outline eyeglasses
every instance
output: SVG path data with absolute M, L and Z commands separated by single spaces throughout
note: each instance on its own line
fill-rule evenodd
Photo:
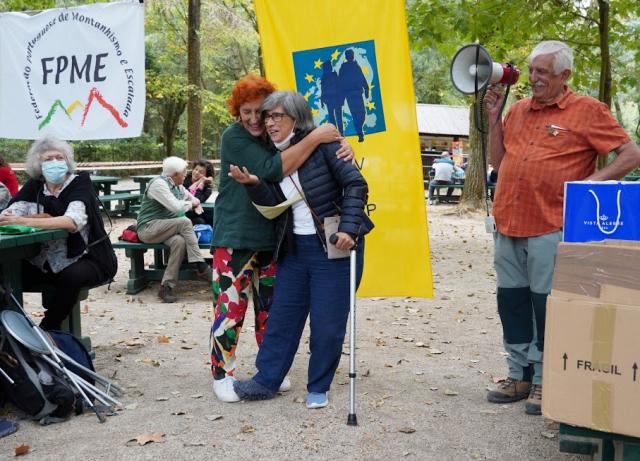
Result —
M 281 122 L 284 117 L 288 115 L 287 114 L 279 112 L 270 112 L 272 113 L 267 113 L 263 115 L 264 122 L 265 122 L 270 119 L 275 123 L 277 123 Z

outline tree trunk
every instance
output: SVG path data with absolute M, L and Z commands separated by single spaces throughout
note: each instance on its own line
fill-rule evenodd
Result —
M 186 103 L 184 102 L 174 100 L 165 101 L 162 111 L 163 127 L 163 139 L 165 150 L 165 156 L 168 157 L 173 155 L 173 146 L 180 118 L 185 109 Z
M 599 100 L 611 107 L 611 66 L 609 48 L 609 4 L 608 0 L 598 0 L 599 16 L 598 26 L 599 28 L 599 39 L 601 59 L 599 94 Z M 597 168 L 600 169 L 607 165 L 607 156 L 598 156 L 597 163 Z
M 187 108 L 187 156 L 188 160 L 194 160 L 202 158 L 202 128 L 201 73 L 200 44 L 200 39 L 199 35 L 201 19 L 201 0 L 189 0 L 188 21 L 188 82 L 191 88 Z
M 474 210 L 482 208 L 485 202 L 485 189 L 487 165 L 482 152 L 482 138 L 484 135 L 486 143 L 486 134 L 479 132 L 476 128 L 476 117 L 480 123 L 480 114 L 476 114 L 476 102 L 470 105 L 469 153 L 465 178 L 463 193 L 460 205 L 465 208 L 470 210 Z M 487 132 L 487 125 L 486 115 L 482 117 L 483 124 L 482 131 Z M 477 104 L 481 104 L 478 100 Z

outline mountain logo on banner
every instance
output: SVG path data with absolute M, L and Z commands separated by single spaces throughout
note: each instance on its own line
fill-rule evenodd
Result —
M 37 130 L 41 130 L 52 121 L 53 117 L 56 113 L 58 108 L 66 115 L 68 119 L 72 120 L 72 113 L 78 108 L 83 109 L 82 114 L 82 118 L 80 123 L 80 127 L 84 126 L 91 107 L 94 100 L 98 102 L 99 105 L 106 109 L 121 127 L 125 128 L 129 125 L 124 121 L 117 109 L 112 105 L 108 103 L 96 88 L 92 88 L 89 93 L 86 104 L 83 104 L 78 100 L 73 101 L 69 106 L 65 108 L 63 103 L 58 99 L 53 103 L 46 116 L 40 123 Z
M 343 136 L 357 136 L 359 142 L 363 142 L 368 135 L 386 131 L 374 42 L 370 40 L 320 48 L 292 52 L 297 91 L 305 97 L 309 104 L 316 124 L 329 123 L 336 125 Z

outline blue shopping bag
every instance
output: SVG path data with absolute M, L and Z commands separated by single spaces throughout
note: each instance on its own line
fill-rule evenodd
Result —
M 205 224 L 197 224 L 193 226 L 194 232 L 198 240 L 198 243 L 204 243 L 206 244 L 211 242 L 213 235 L 213 231 L 212 226 Z
M 564 242 L 578 242 L 601 241 L 607 239 L 634 240 L 640 240 L 640 182 L 622 182 L 614 181 L 594 182 L 581 181 L 565 183 L 564 210 Z

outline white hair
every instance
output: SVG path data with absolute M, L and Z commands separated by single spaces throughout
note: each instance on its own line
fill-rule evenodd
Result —
M 35 141 L 30 147 L 27 153 L 25 163 L 25 169 L 28 175 L 34 179 L 40 179 L 42 175 L 42 162 L 41 155 L 49 151 L 54 151 L 63 154 L 68 167 L 69 172 L 75 171 L 76 167 L 74 160 L 74 156 L 73 149 L 69 143 L 52 136 L 47 136 Z
M 559 74 L 566 69 L 572 71 L 573 63 L 573 50 L 563 42 L 554 40 L 544 41 L 538 44 L 532 51 L 528 59 L 529 64 L 531 64 L 535 58 L 541 55 L 552 55 L 554 58 L 554 73 Z
M 165 158 L 163 161 L 162 170 L 163 175 L 167 176 L 171 176 L 177 173 L 181 173 L 186 171 L 188 165 L 186 161 L 181 158 L 174 156 Z

